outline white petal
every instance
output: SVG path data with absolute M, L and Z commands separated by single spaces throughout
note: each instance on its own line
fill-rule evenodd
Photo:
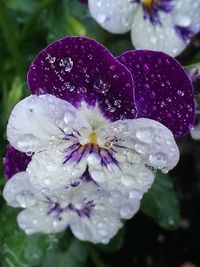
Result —
M 117 232 L 122 226 L 122 222 L 120 220 L 120 216 L 118 210 L 115 206 L 110 204 L 107 197 L 102 196 L 94 201 L 95 205 L 92 211 L 90 218 L 86 217 L 81 218 L 74 214 L 70 217 L 70 227 L 74 235 L 81 240 L 89 241 L 95 243 L 103 243 L 105 244 L 109 242 L 111 238 L 113 238 Z
M 144 19 L 143 11 L 141 7 L 135 15 L 131 32 L 131 36 L 133 44 L 136 49 L 144 49 L 157 50 L 162 51 L 170 55 L 175 56 L 179 54 L 184 50 L 187 44 L 178 36 L 176 32 L 174 27 L 175 25 L 172 18 L 172 14 L 169 13 L 159 12 L 161 24 L 153 25 L 148 18 Z
M 52 139 L 61 135 L 64 135 L 60 129 L 64 130 L 81 124 L 80 114 L 77 114 L 77 110 L 69 103 L 54 96 L 46 94 L 48 95 L 39 95 L 41 96 L 33 95 L 28 97 L 19 102 L 15 107 L 12 112 L 8 123 L 7 132 L 8 139 L 11 145 L 17 149 L 23 152 L 34 152 L 38 150 L 42 150 Z M 87 123 L 84 121 L 83 123 L 85 127 L 87 127 Z
M 48 206 L 44 204 L 43 205 L 39 205 L 25 210 L 20 213 L 19 214 L 17 220 L 20 227 L 22 229 L 28 234 L 39 233 L 43 233 L 47 234 L 56 233 L 65 230 L 68 225 L 68 223 L 65 219 L 67 218 L 59 220 L 49 215 L 48 214 Z
M 131 25 L 133 20 L 134 13 L 137 6 L 137 5 L 130 0 L 89 0 L 89 6 L 90 12 L 92 16 L 101 26 L 107 30 L 112 33 L 123 33 L 127 32 L 131 29 Z
M 8 180 L 4 188 L 3 195 L 3 196 L 9 205 L 15 207 L 20 207 L 25 208 L 33 206 L 36 204 L 38 196 L 37 196 L 36 192 L 29 181 L 28 176 L 25 172 L 20 172 L 16 174 L 9 180 Z
M 199 31 L 200 31 L 200 21 L 199 17 L 200 11 L 200 2 L 199 0 L 195 1 L 191 0 L 183 0 L 185 1 L 179 0 L 174 1 L 174 3 L 175 7 L 173 13 L 173 21 L 176 26 L 177 24 L 181 26 L 190 27 L 195 33 Z
M 71 179 L 78 179 L 82 175 L 86 168 L 86 160 L 82 159 L 78 164 L 75 162 L 68 162 L 64 164 L 63 163 L 65 159 L 65 154 L 64 150 L 66 147 L 62 145 L 53 147 L 51 149 L 40 152 L 33 155 L 32 159 L 27 168 L 27 172 L 30 180 L 33 185 L 38 189 L 47 188 L 51 190 L 55 190 L 64 187 L 69 186 Z

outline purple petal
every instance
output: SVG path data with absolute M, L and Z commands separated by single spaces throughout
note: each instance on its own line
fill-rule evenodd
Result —
M 22 171 L 25 171 L 31 159 L 31 157 L 26 155 L 26 154 L 19 151 L 10 145 L 9 145 L 7 149 L 6 155 L 3 162 L 4 164 L 4 173 L 5 177 L 9 179 L 15 174 Z
M 67 101 L 78 107 L 82 101 L 87 102 L 90 106 L 94 106 L 97 102 L 103 114 L 112 121 L 123 119 L 134 118 L 136 114 L 136 110 L 134 104 L 134 90 L 133 79 L 131 74 L 126 67 L 121 64 L 114 58 L 110 52 L 97 42 L 88 38 L 76 37 L 67 37 L 51 44 L 38 55 L 30 67 L 28 75 L 28 84 L 33 94 L 42 94 L 49 93 Z
M 135 84 L 135 99 L 138 112 L 138 118 L 142 117 L 156 120 L 167 126 L 172 131 L 174 135 L 178 137 L 183 135 L 190 131 L 194 122 L 194 111 L 195 113 L 194 102 L 193 89 L 190 78 L 177 61 L 171 57 L 161 52 L 142 50 L 137 50 L 125 53 L 118 57 L 118 60 L 126 66 L 132 73 Z

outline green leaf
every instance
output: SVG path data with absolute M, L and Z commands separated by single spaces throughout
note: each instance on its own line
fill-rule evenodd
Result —
M 16 217 L 20 209 L 14 209 L 7 206 L 4 206 L 1 211 L 0 223 L 1 227 L 0 233 L 1 235 L 1 246 L 2 244 L 1 253 L 2 267 L 31 267 L 36 266 L 40 264 L 45 255 L 51 251 L 55 251 L 58 247 L 60 236 L 58 235 L 43 235 L 41 234 L 27 235 L 21 230 L 19 228 L 16 221 Z
M 23 95 L 23 89 L 24 85 L 22 82 L 21 78 L 18 76 L 17 75 L 13 81 L 12 86 L 10 91 L 7 91 L 5 87 L 4 96 L 3 107 L 4 119 L 7 121 L 8 118 L 12 109 L 16 103 L 20 101 Z
M 45 258 L 42 264 L 42 267 L 68 267 L 84 267 L 87 258 L 87 254 L 86 243 L 80 241 L 74 238 L 73 238 L 67 251 L 61 251 L 53 253 L 51 253 L 45 257 Z
M 180 225 L 180 213 L 179 206 L 176 195 L 174 191 L 173 186 L 171 179 L 168 175 L 157 172 L 156 175 L 154 183 L 151 189 L 144 196 L 142 200 L 141 209 L 146 215 L 150 216 L 161 226 L 166 229 L 171 230 L 178 228 Z

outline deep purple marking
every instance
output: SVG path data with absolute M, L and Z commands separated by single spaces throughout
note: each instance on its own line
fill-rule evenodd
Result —
M 176 32 L 183 41 L 187 43 L 189 39 L 190 40 L 191 39 L 194 34 L 194 33 L 191 29 L 190 27 L 186 27 L 177 25 L 173 26 L 175 27 L 175 30 Z
M 132 2 L 135 3 L 142 4 L 143 9 L 144 13 L 144 20 L 149 19 L 152 24 L 154 25 L 161 24 L 159 13 L 159 12 L 163 11 L 162 12 L 168 13 L 172 12 L 173 8 L 173 3 L 171 3 L 175 0 L 167 0 L 153 1 L 153 2 L 150 8 L 146 7 L 145 4 L 143 4 L 141 0 L 136 0 Z

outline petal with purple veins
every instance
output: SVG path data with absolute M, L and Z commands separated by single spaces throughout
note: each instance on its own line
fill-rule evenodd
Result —
M 44 94 L 49 93 L 54 95 L 69 102 L 76 107 L 80 106 L 81 102 L 85 102 L 94 107 L 96 102 L 104 116 L 112 121 L 120 119 L 135 118 L 136 112 L 134 102 L 134 87 L 131 73 L 110 54 L 110 52 L 97 42 L 88 38 L 76 37 L 67 37 L 49 45 L 49 46 L 40 52 L 40 53 L 33 62 L 28 73 L 28 82 L 32 93 L 37 94 Z M 119 104 L 119 100 L 123 102 L 123 104 Z
M 118 57 L 118 60 L 126 66 L 132 73 L 135 83 L 135 95 L 138 112 L 138 118 L 148 118 L 159 121 L 170 129 L 176 137 L 182 136 L 190 131 L 194 122 L 194 100 L 192 84 L 187 74 L 177 61 L 171 57 L 161 52 L 142 50 L 133 51 L 127 52 Z

